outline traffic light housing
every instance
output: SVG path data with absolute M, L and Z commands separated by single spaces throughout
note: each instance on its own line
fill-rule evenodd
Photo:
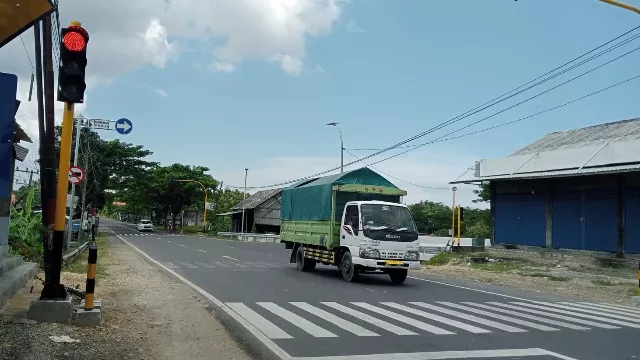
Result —
M 461 221 L 464 220 L 464 207 L 461 207 L 460 205 L 459 210 L 459 216 Z
M 86 88 L 85 77 L 85 69 L 87 65 L 87 60 L 86 53 L 89 36 L 88 32 L 83 28 L 79 22 L 72 22 L 69 27 L 61 29 L 60 58 L 60 65 L 58 75 L 58 87 L 57 100 L 66 103 L 83 103 Z

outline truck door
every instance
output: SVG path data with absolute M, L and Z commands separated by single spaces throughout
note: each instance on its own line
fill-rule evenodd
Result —
M 359 210 L 357 205 L 348 205 L 345 210 L 344 215 L 342 220 L 341 237 L 341 244 L 347 246 L 359 246 L 358 236 L 360 231 L 360 221 Z

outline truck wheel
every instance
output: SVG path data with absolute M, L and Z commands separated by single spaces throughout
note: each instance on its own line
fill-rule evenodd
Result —
M 408 272 L 407 270 L 397 269 L 392 269 L 389 273 L 389 274 L 391 281 L 395 284 L 399 284 L 403 283 L 406 279 Z
M 299 246 L 296 252 L 296 266 L 298 270 L 303 271 L 309 271 L 314 270 L 316 266 L 316 262 L 314 260 L 305 258 L 304 255 L 304 250 L 303 246 Z
M 355 266 L 352 261 L 352 257 L 348 251 L 343 254 L 342 259 L 340 265 L 340 269 L 342 276 L 345 281 L 352 282 L 356 281 L 357 275 L 357 270 Z

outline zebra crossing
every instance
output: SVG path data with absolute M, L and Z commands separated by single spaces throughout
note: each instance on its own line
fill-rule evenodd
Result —
M 263 270 L 268 269 L 281 269 L 290 266 L 285 263 L 253 262 L 228 259 L 230 260 L 212 261 L 206 261 L 184 262 L 180 261 L 168 262 L 163 262 L 163 265 L 170 269 L 175 270 L 209 269 L 241 269 L 248 270 L 252 269 L 256 270 L 261 269 Z
M 640 328 L 640 309 L 626 306 L 585 302 L 542 302 L 538 301 L 486 302 L 449 302 L 445 301 L 400 303 L 392 302 L 381 302 L 377 303 L 357 302 L 342 303 L 327 301 L 315 302 L 288 302 L 284 303 L 266 302 L 245 303 L 241 302 L 226 302 L 227 306 L 272 340 L 294 339 L 296 333 L 298 337 L 335 338 L 346 336 L 371 337 L 386 336 L 459 335 L 467 333 L 476 334 L 487 334 L 497 332 L 514 333 L 568 331 L 583 331 L 596 328 L 603 329 Z

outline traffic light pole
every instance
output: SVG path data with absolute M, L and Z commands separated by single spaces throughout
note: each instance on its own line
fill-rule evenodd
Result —
M 66 211 L 68 184 L 68 177 L 70 164 L 71 148 L 71 143 L 73 136 L 73 128 L 74 104 L 69 103 L 65 103 L 64 108 L 60 146 L 60 150 L 56 199 L 55 223 L 54 227 L 52 257 L 51 262 L 51 285 L 56 287 L 56 298 L 66 298 L 66 291 L 64 287 L 60 282 L 60 277 L 62 266 L 62 254 L 63 250 L 66 220 Z

